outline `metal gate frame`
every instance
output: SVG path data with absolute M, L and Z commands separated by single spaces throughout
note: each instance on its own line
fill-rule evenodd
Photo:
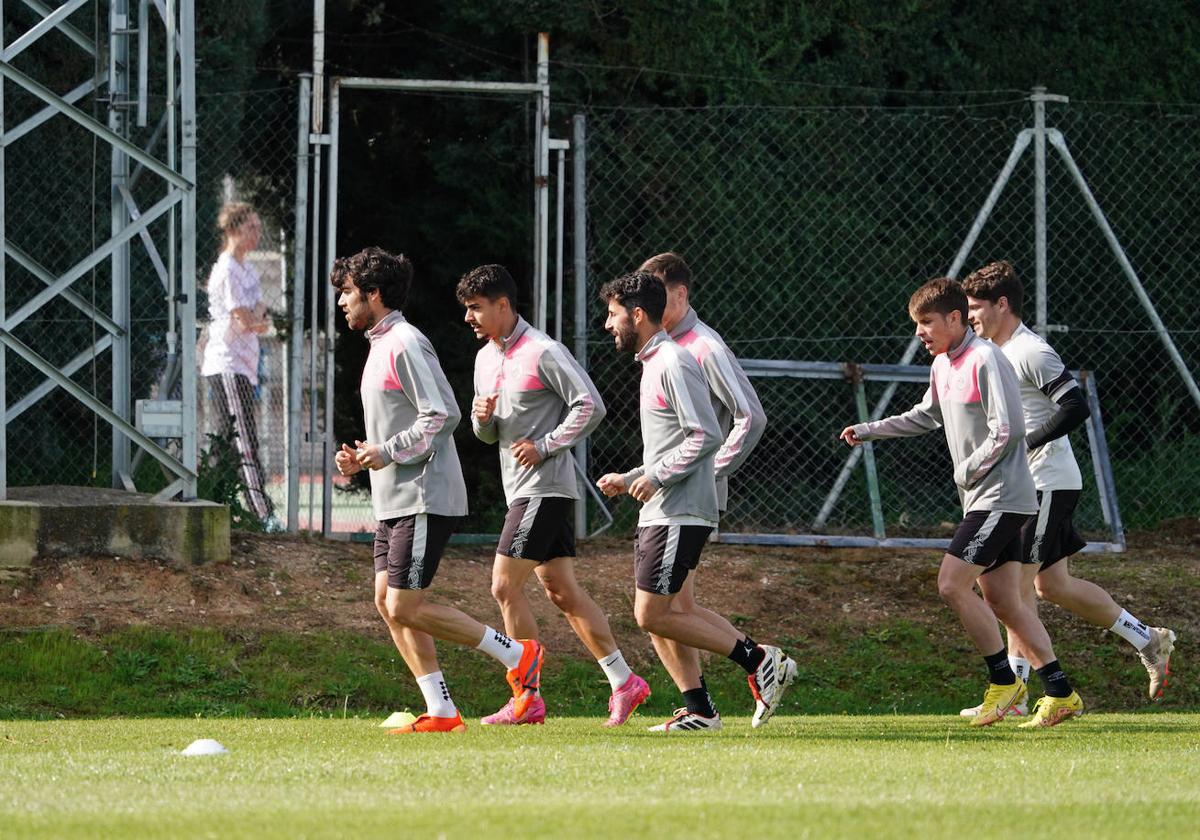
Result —
M 845 381 L 854 388 L 859 423 L 869 420 L 864 382 L 886 382 L 890 393 L 901 383 L 929 384 L 929 366 L 904 364 L 858 364 L 829 362 L 744 359 L 741 363 L 749 377 L 777 377 Z M 873 536 L 837 535 L 822 534 L 720 533 L 718 542 L 736 544 L 872 548 L 947 548 L 950 541 L 945 538 L 910 538 L 887 537 L 885 528 L 880 488 L 874 457 L 874 444 L 869 441 L 854 450 L 861 451 L 872 515 Z M 1097 485 L 1102 515 L 1111 535 L 1110 542 L 1089 541 L 1083 551 L 1120 553 L 1126 551 L 1126 540 L 1116 492 L 1097 390 L 1097 378 L 1094 371 L 1073 371 L 1092 411 L 1086 425 L 1094 475 Z M 825 515 L 832 513 L 832 505 L 828 505 L 828 511 L 822 510 Z M 836 490 L 839 495 L 845 485 L 841 483 Z
M 312 157 L 312 198 L 297 196 L 297 212 L 306 203 L 312 214 L 311 244 L 313 269 L 310 290 L 314 336 L 318 324 L 316 308 L 318 277 L 328 277 L 337 251 L 339 144 L 342 90 L 436 93 L 445 92 L 528 96 L 536 98 L 534 173 L 534 266 L 533 291 L 534 325 L 545 332 L 548 328 L 550 215 L 549 211 L 550 153 L 557 152 L 556 273 L 555 338 L 562 340 L 563 314 L 565 159 L 572 142 L 550 137 L 549 34 L 538 33 L 537 82 L 529 83 L 489 82 L 359 77 L 331 77 L 328 98 L 328 131 L 323 133 L 325 97 L 321 96 L 320 69 L 323 64 L 323 49 L 313 90 L 312 131 L 300 152 Z M 336 305 L 332 295 L 327 295 L 325 313 L 323 430 L 318 431 L 315 414 L 317 372 L 315 340 L 310 361 L 314 414 L 310 415 L 308 440 L 322 443 L 322 533 L 327 537 L 332 536 L 333 473 L 333 384 Z M 322 147 L 327 150 L 324 271 L 319 270 L 321 202 L 320 195 Z M 586 454 L 576 451 L 575 468 L 589 494 L 600 499 L 581 465 Z M 576 185 L 576 209 L 583 194 L 579 184 L 583 173 L 578 158 L 573 173 Z M 586 520 L 586 499 L 577 506 L 577 531 L 582 534 Z M 584 244 L 582 235 L 576 241 L 575 265 L 580 265 Z M 289 528 L 296 531 L 298 523 L 289 507 Z M 576 122 L 576 134 L 581 137 L 582 125 Z M 606 507 L 599 506 L 611 523 Z M 581 304 L 577 292 L 576 311 Z

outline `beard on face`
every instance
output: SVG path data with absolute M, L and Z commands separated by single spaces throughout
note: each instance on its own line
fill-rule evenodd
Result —
M 637 337 L 636 330 L 630 325 L 628 326 L 619 324 L 615 326 L 615 331 L 614 336 L 616 349 L 620 352 L 631 352 L 635 350 Z

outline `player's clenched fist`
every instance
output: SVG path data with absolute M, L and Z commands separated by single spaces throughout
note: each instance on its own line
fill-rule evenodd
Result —
M 381 446 L 361 441 L 356 441 L 355 457 L 360 467 L 375 470 L 381 469 L 390 463 L 390 459 L 385 455 Z
M 618 473 L 610 473 L 602 476 L 597 482 L 597 486 L 602 493 L 608 497 L 613 497 L 626 492 L 626 486 L 622 474 Z
M 356 450 L 343 442 L 340 449 L 335 455 L 335 465 L 341 475 L 345 476 L 349 476 L 353 475 L 361 470 L 362 466 L 358 463 Z
M 642 503 L 648 502 L 656 493 L 658 488 L 653 484 L 649 478 L 644 475 L 634 480 L 629 487 L 628 492 L 633 498 Z
M 839 437 L 851 447 L 861 445 L 864 441 L 858 437 L 854 430 L 854 426 L 847 426 L 841 433 Z
M 532 468 L 538 465 L 543 460 L 541 455 L 538 451 L 535 443 L 527 438 L 512 442 L 510 447 L 510 451 L 517 462 L 523 467 L 528 468 Z
M 497 394 L 477 396 L 473 398 L 472 411 L 475 418 L 480 424 L 487 424 L 491 422 L 494 412 L 498 396 Z

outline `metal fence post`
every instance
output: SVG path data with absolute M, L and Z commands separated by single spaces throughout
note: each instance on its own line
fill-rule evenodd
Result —
M 287 468 L 287 529 L 291 534 L 299 531 L 299 479 L 300 471 L 303 364 L 307 245 L 309 141 L 312 74 L 304 73 L 299 76 L 296 182 L 296 201 L 294 214 L 292 304 L 288 362 L 287 419 L 288 441 Z
M 881 540 L 886 537 L 880 489 L 872 441 L 865 441 L 862 446 L 874 536 Z M 870 420 L 867 404 L 864 381 L 859 366 L 851 366 L 856 407 L 860 424 Z
M 1046 199 L 1046 144 L 1045 101 L 1046 87 L 1033 87 L 1031 99 L 1034 107 L 1034 159 L 1035 163 L 1034 176 L 1035 275 L 1036 288 L 1035 301 L 1035 331 L 1044 338 L 1047 334 L 1047 262 Z
M 572 138 L 573 216 L 574 314 L 574 356 L 581 366 L 587 370 L 587 216 L 586 173 L 586 117 L 582 114 L 574 114 L 572 121 Z M 575 530 L 578 539 L 587 533 L 587 493 L 582 493 L 576 507 Z M 587 441 L 583 440 L 575 448 L 574 455 L 584 476 L 587 477 Z
M 334 383 L 335 317 L 336 307 L 334 295 L 327 292 L 325 311 L 324 425 L 321 450 L 322 456 L 321 472 L 323 476 L 323 532 L 326 537 L 332 535 L 332 503 L 333 499 L 332 464 L 334 441 L 333 419 Z M 338 171 L 339 164 L 338 149 L 340 126 L 340 87 L 338 78 L 331 80 L 329 99 L 329 143 L 327 179 L 326 276 L 331 272 L 337 249 Z
M 1122 552 L 1126 546 L 1125 532 L 1120 514 L 1112 468 L 1101 411 L 1095 374 L 1091 371 L 1080 370 L 1080 381 L 1091 412 L 1086 424 L 1094 472 L 1098 487 L 1103 516 L 1110 528 L 1115 549 Z
M 130 249 L 127 243 L 122 243 L 111 254 L 111 316 L 120 331 L 114 338 L 110 351 L 112 363 L 111 376 L 111 404 L 114 414 L 127 421 L 131 419 L 130 381 L 131 367 Z M 129 116 L 127 112 L 130 86 L 129 7 L 126 0 L 113 0 L 109 10 L 109 61 L 110 99 L 108 107 L 108 126 L 115 134 L 128 141 Z M 130 173 L 129 158 L 122 149 L 114 145 L 111 152 L 111 184 L 110 201 L 111 233 L 113 237 L 119 236 L 127 225 L 128 215 L 120 190 L 127 188 Z M 129 440 L 114 428 L 111 441 L 111 487 L 131 489 Z
M 198 391 L 196 349 L 197 338 L 196 319 L 196 211 L 197 133 L 195 55 L 195 0 L 180 0 L 181 48 L 181 174 L 193 188 L 187 190 L 182 201 L 181 226 L 181 255 L 182 261 L 180 279 L 182 300 L 180 304 L 182 392 L 182 462 L 193 477 L 184 477 L 182 498 L 188 500 L 196 498 L 197 488 L 196 474 L 198 465 L 197 416 Z
M 535 277 L 534 283 L 535 326 L 544 332 L 547 328 L 548 267 L 549 252 L 548 244 L 550 133 L 549 34 L 544 32 L 538 35 L 537 83 L 541 90 L 537 103 L 535 159 Z
M 7 291 L 6 268 L 7 257 L 6 198 L 6 160 L 4 143 L 0 141 L 0 325 L 7 321 Z M 7 469 L 7 394 L 8 382 L 6 348 L 0 343 L 0 502 L 7 499 L 8 478 Z M 3 137 L 6 129 L 5 117 L 4 92 L 6 80 L 0 75 L 0 137 Z M 5 46 L 4 29 L 4 5 L 0 1 L 0 52 Z

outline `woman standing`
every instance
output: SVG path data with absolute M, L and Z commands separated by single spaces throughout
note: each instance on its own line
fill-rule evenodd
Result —
M 261 235 L 261 220 L 251 206 L 243 201 L 225 204 L 219 214 L 217 225 L 223 237 L 222 251 L 208 278 L 210 324 L 201 373 L 208 381 L 220 434 L 227 437 L 233 432 L 235 449 L 239 453 L 248 509 L 265 524 L 273 517 L 273 506 L 265 490 L 262 467 L 257 453 L 258 444 L 254 408 L 254 390 L 258 384 L 259 336 L 269 329 L 258 271 L 245 261 L 247 254 L 257 246 Z

